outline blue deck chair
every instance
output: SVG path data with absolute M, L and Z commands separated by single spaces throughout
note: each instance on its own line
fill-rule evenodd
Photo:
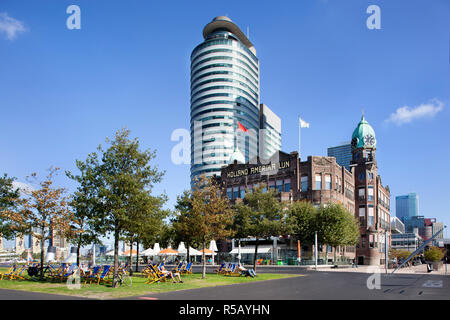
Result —
M 74 274 L 74 273 L 78 268 L 77 264 L 75 263 L 73 264 L 72 264 L 62 273 L 60 277 L 61 277 L 61 281 L 66 280 L 67 280 L 67 278 Z
M 0 280 L 3 280 L 4 276 L 5 277 L 9 278 L 11 274 L 13 274 L 17 268 L 17 264 L 13 264 L 5 273 L 0 273 Z
M 222 263 L 219 268 L 214 271 L 217 271 L 215 272 L 219 274 L 221 273 L 225 270 L 226 264 L 227 263 Z
M 113 268 L 109 265 L 105 265 L 104 267 L 103 265 L 102 271 L 98 273 L 97 279 L 97 284 L 98 286 L 101 282 L 104 283 L 110 283 L 111 281 L 112 280 L 108 278 L 112 269 Z
M 192 262 L 191 262 L 187 264 L 181 272 L 181 273 L 186 274 L 192 274 Z
M 224 274 L 227 276 L 241 276 L 242 274 L 239 269 L 237 264 L 232 264 L 231 268 Z
M 94 266 L 94 267 L 90 273 L 91 274 L 86 275 L 85 278 L 85 285 L 89 279 L 91 282 L 92 280 L 97 278 L 99 273 L 100 272 L 102 267 L 100 266 Z

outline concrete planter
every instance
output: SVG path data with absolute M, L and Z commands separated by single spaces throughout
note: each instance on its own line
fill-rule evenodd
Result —
M 439 271 L 442 267 L 443 269 L 443 262 L 441 261 L 424 261 L 428 264 L 432 264 L 433 268 L 433 271 Z

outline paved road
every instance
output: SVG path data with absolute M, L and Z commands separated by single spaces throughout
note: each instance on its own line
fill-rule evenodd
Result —
M 129 299 L 187 300 L 309 300 L 322 299 L 367 300 L 375 299 L 400 300 L 416 299 L 421 300 L 450 300 L 450 276 L 419 274 L 406 274 L 390 275 L 380 274 L 380 289 L 369 290 L 367 286 L 367 279 L 371 274 L 348 272 L 334 272 L 298 270 L 290 270 L 291 273 L 299 273 L 299 277 L 242 284 L 179 291 L 128 298 Z M 64 300 L 83 299 L 76 297 L 0 289 L 0 300 Z M 376 281 L 371 283 L 376 285 Z
M 0 300 L 86 300 L 85 298 L 79 297 L 75 297 L 63 295 L 59 295 L 43 293 L 31 292 L 16 290 L 0 289 Z
M 343 272 L 336 273 L 332 272 L 322 272 L 304 271 L 300 277 L 258 282 L 247 284 L 239 284 L 224 286 L 149 295 L 143 298 L 186 300 L 288 300 L 341 299 L 348 300 L 395 299 L 406 300 L 415 299 L 450 300 L 450 277 L 433 275 L 390 275 L 380 274 L 380 289 L 368 290 L 367 279 L 371 274 Z M 133 297 L 138 299 L 143 297 Z

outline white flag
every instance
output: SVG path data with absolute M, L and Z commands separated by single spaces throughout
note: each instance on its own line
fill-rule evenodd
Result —
M 309 125 L 311 125 L 307 122 L 303 120 L 299 117 L 300 125 L 301 128 L 309 128 Z

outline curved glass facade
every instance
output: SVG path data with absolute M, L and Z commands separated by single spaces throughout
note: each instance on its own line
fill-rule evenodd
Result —
M 197 46 L 191 55 L 191 185 L 201 173 L 207 176 L 220 175 L 220 170 L 222 166 L 227 164 L 233 152 L 237 130 L 237 120 L 249 131 L 253 129 L 256 135 L 247 138 L 247 144 L 254 143 L 256 150 L 239 146 L 247 161 L 257 153 L 257 136 L 259 129 L 259 63 L 253 47 L 249 48 L 242 41 L 242 35 L 233 34 L 230 30 L 221 28 L 213 30 L 205 36 L 205 41 Z

